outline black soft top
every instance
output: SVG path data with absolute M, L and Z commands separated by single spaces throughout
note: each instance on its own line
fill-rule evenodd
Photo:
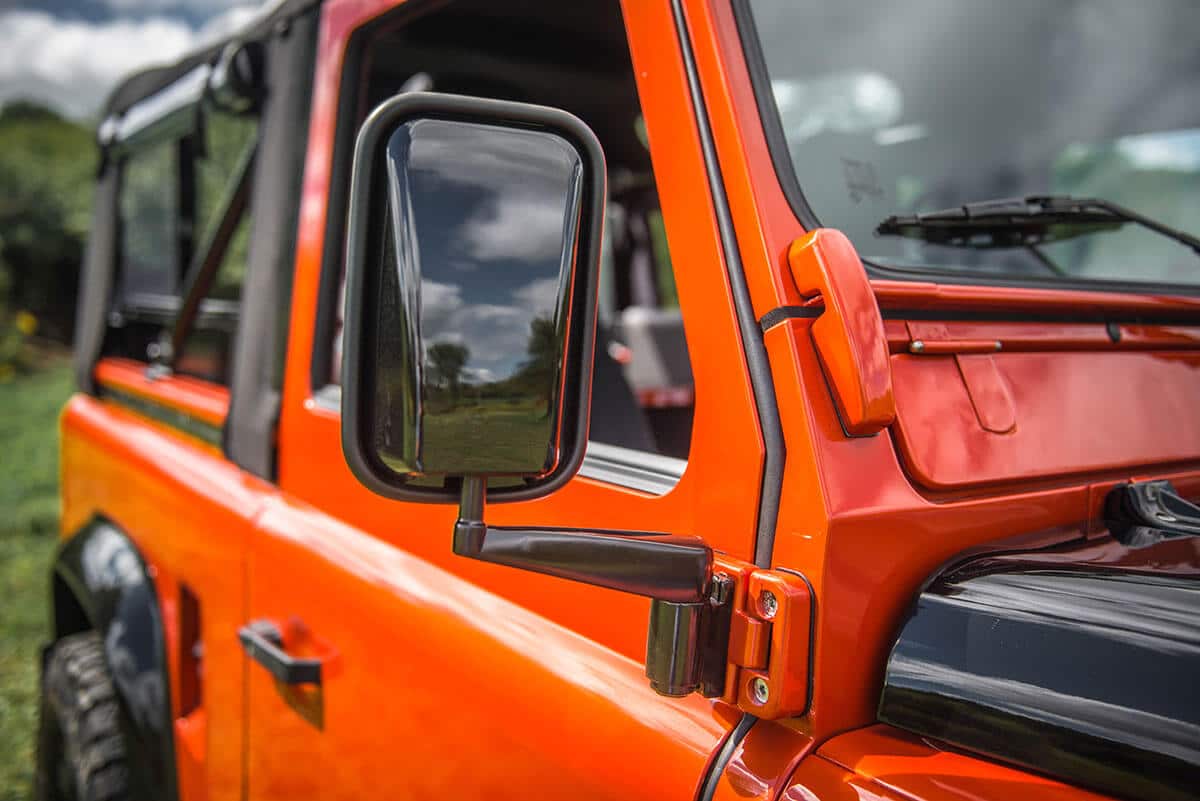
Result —
M 212 62 L 225 46 L 232 41 L 252 41 L 264 38 L 278 25 L 286 25 L 289 20 L 315 5 L 319 4 L 322 0 L 277 0 L 274 4 L 266 7 L 244 27 L 223 38 L 184 56 L 174 63 L 146 68 L 127 77 L 111 92 L 102 110 L 101 119 L 121 114 L 137 102 L 159 91 L 199 65 Z

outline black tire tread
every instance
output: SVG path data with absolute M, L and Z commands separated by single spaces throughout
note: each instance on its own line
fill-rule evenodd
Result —
M 79 801 L 126 801 L 130 796 L 125 742 L 121 730 L 118 700 L 105 659 L 103 642 L 99 634 L 90 631 L 65 637 L 54 644 L 48 658 L 43 682 L 44 710 L 53 715 L 66 745 L 65 754 L 76 754 L 72 770 Z

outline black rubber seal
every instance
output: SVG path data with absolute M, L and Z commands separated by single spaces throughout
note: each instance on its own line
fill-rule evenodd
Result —
M 776 525 L 781 496 L 786 451 L 772 374 L 760 327 L 754 313 L 718 159 L 681 0 L 672 0 L 673 15 L 684 61 L 694 114 L 699 134 L 726 267 L 730 283 L 764 447 L 764 460 L 757 521 L 754 560 L 757 567 L 771 567 Z
M 708 772 L 699 786 L 695 801 L 711 801 L 716 791 L 719 781 L 730 761 L 734 752 L 748 734 L 750 730 L 759 719 L 745 712 L 716 753 L 708 767 Z

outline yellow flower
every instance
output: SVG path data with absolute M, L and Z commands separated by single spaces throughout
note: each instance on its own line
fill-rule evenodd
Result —
M 27 311 L 22 310 L 17 312 L 15 316 L 15 324 L 17 329 L 23 334 L 27 336 L 32 335 L 37 329 L 38 325 L 38 321 L 35 315 Z

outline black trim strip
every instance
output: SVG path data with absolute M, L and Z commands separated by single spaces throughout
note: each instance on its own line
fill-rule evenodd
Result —
M 750 730 L 759 719 L 745 712 L 718 751 L 708 767 L 708 772 L 698 789 L 696 801 L 711 801 L 716 791 L 719 781 L 732 757 L 735 750 L 745 738 Z
M 100 396 L 109 398 L 120 406 L 217 447 L 221 447 L 222 435 L 221 428 L 186 412 L 108 385 L 100 385 Z
M 1031 312 L 938 309 L 916 309 L 897 308 L 893 309 L 880 309 L 883 320 L 939 321 L 954 322 L 998 322 L 1077 323 L 1145 325 L 1165 325 L 1200 326 L 1200 314 L 1167 313 L 1163 314 L 1147 313 L 1137 314 L 1121 313 L 1115 314 L 1080 312 Z M 759 323 L 764 332 L 789 319 L 812 319 L 820 316 L 823 306 L 780 306 L 764 314 Z
M 764 332 L 789 319 L 814 319 L 820 316 L 824 309 L 824 306 L 780 306 L 767 312 L 759 321 L 760 328 Z
M 691 100 L 700 140 L 726 267 L 730 283 L 764 446 L 764 458 L 756 533 L 754 561 L 757 566 L 769 568 L 771 564 L 786 452 L 772 374 L 761 331 L 754 313 L 718 159 L 686 21 L 680 0 L 671 0 L 676 30 L 684 60 Z

